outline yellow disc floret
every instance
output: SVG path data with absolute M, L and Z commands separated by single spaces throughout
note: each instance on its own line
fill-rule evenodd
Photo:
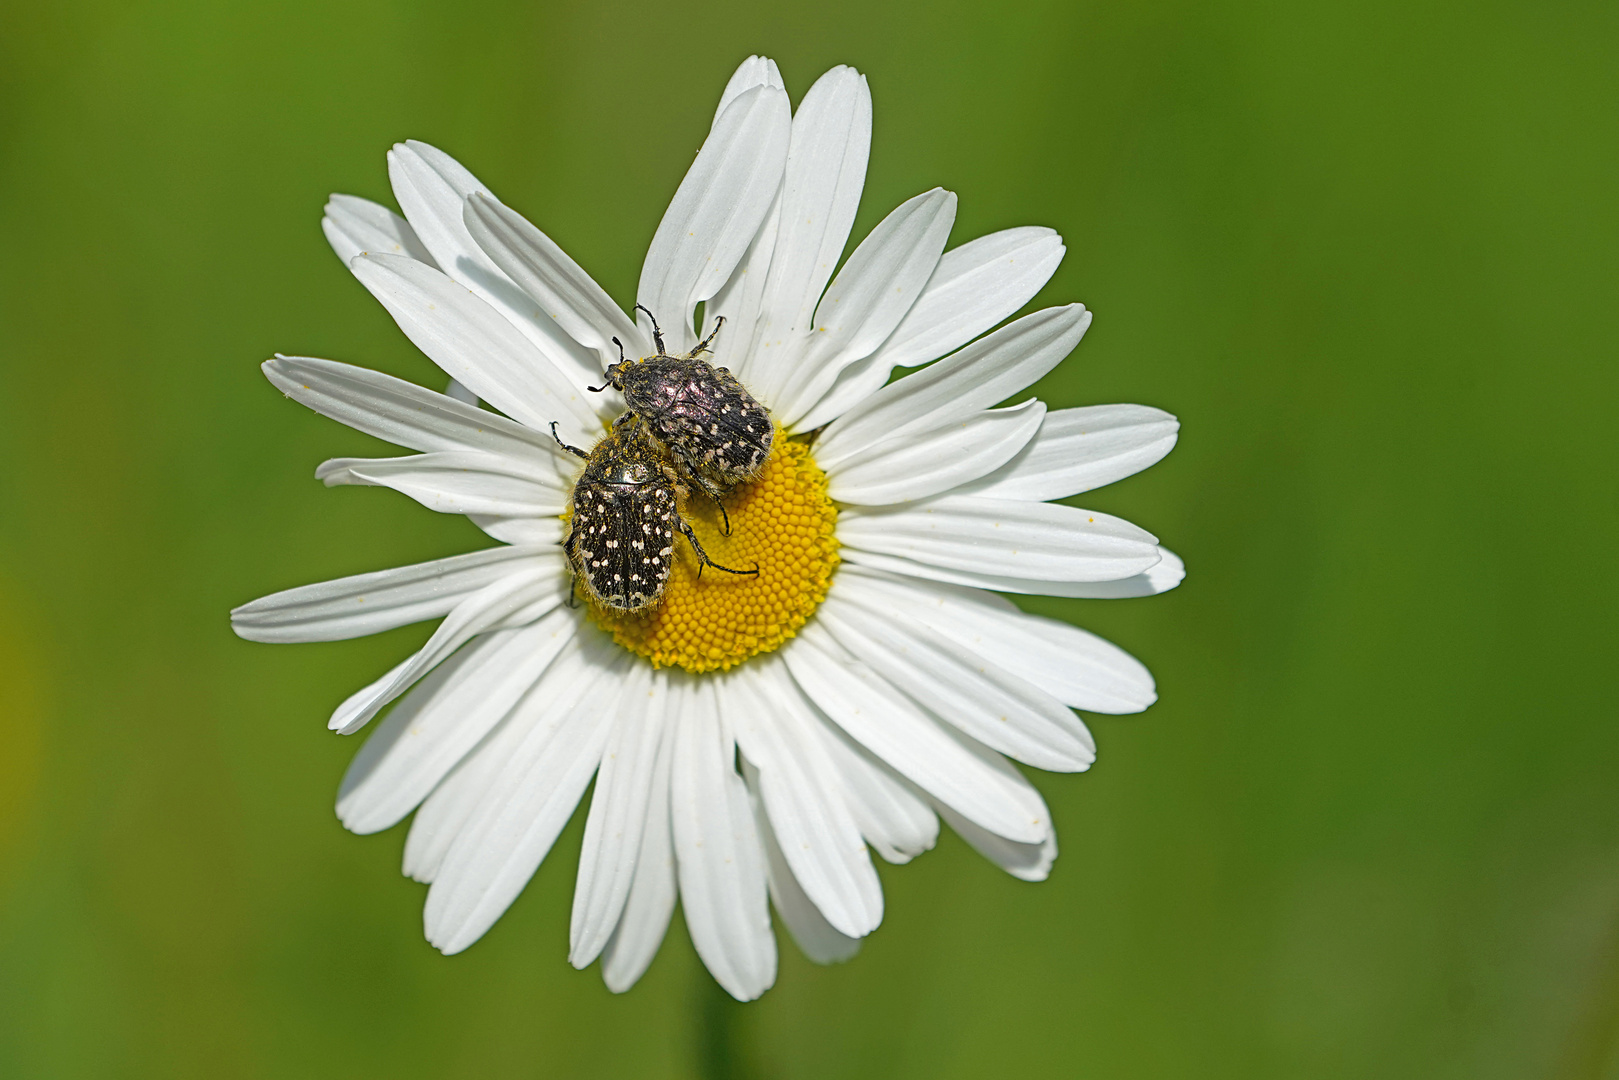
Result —
M 837 512 L 827 494 L 827 481 L 805 444 L 787 439 L 778 430 L 771 457 L 758 477 L 739 486 L 724 499 L 732 533 L 724 535 L 720 510 L 699 490 L 682 500 L 680 510 L 714 563 L 741 571 L 758 567 L 758 576 L 735 576 L 709 568 L 698 575 L 699 563 L 689 544 L 676 536 L 674 562 L 661 602 L 646 611 L 632 614 L 591 605 L 592 617 L 622 645 L 660 667 L 673 666 L 696 672 L 728 669 L 755 655 L 773 651 L 792 637 L 825 598 L 839 556 L 834 532 Z

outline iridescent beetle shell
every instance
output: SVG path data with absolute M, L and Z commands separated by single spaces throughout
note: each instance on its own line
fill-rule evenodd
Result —
M 666 355 L 662 338 L 654 323 L 654 340 L 658 354 L 635 361 L 622 359 L 606 369 L 606 382 L 623 393 L 627 409 L 639 417 L 682 467 L 725 490 L 758 475 L 768 459 L 775 432 L 769 413 L 727 368 L 714 366 L 701 356 L 725 320 L 719 319 L 713 332 L 684 358 Z

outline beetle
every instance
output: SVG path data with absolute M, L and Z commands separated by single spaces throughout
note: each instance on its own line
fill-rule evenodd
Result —
M 561 441 L 552 422 L 552 436 L 563 449 L 587 462 L 573 487 L 571 529 L 563 545 L 577 583 L 582 581 L 589 596 L 605 607 L 632 613 L 648 609 L 661 599 L 673 562 L 673 535 L 679 530 L 691 545 L 702 570 L 706 566 L 731 574 L 757 576 L 760 570 L 735 570 L 713 562 L 678 509 L 688 490 L 637 416 L 625 412 L 614 423 L 612 430 L 589 452 Z
M 650 310 L 637 304 L 652 320 L 656 355 L 635 360 L 626 359 L 622 343 L 615 336 L 621 359 L 606 369 L 604 385 L 587 388 L 598 393 L 610 386 L 623 393 L 627 409 L 641 419 L 695 483 L 717 501 L 723 492 L 758 475 L 768 460 L 775 432 L 769 413 L 727 368 L 715 366 L 701 357 L 726 321 L 720 316 L 712 332 L 684 357 L 668 356 L 660 329 Z

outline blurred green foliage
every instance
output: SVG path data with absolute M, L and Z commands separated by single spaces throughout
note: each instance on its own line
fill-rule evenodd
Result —
M 0 1052 L 4 1077 L 1549 1077 L 1619 1077 L 1619 733 L 1613 695 L 1619 471 L 1615 467 L 1619 8 L 1610 3 L 1158 1 L 1137 4 L 599 3 L 6 2 L 0 9 Z M 579 820 L 505 919 L 467 955 L 442 958 L 420 938 L 422 888 L 397 874 L 403 834 L 348 836 L 330 813 L 337 780 L 357 743 L 324 732 L 327 712 L 426 633 L 297 648 L 245 644 L 228 633 L 227 608 L 273 589 L 481 546 L 472 527 L 381 490 L 323 490 L 310 476 L 317 461 L 377 446 L 278 397 L 256 369 L 275 350 L 341 358 L 437 385 L 437 376 L 329 252 L 316 224 L 329 190 L 387 199 L 383 151 L 408 135 L 453 152 L 627 301 L 645 246 L 735 64 L 751 51 L 777 57 L 795 100 L 826 66 L 851 62 L 870 76 L 877 134 L 857 238 L 901 199 L 939 183 L 962 195 L 955 242 L 1017 223 L 1058 227 L 1070 254 L 1039 303 L 1082 299 L 1098 313 L 1090 337 L 1040 392 L 1056 405 L 1140 400 L 1180 414 L 1183 443 L 1165 463 L 1091 500 L 1161 534 L 1192 568 L 1184 588 L 1148 602 L 1034 602 L 1119 640 L 1157 673 L 1162 701 L 1142 717 L 1097 719 L 1101 758 L 1090 775 L 1042 777 L 1064 850 L 1048 884 L 1013 882 L 950 837 L 912 866 L 883 868 L 889 917 L 852 964 L 816 969 L 787 945 L 778 986 L 757 1005 L 735 1006 L 706 980 L 677 921 L 648 978 L 622 998 L 564 961 Z

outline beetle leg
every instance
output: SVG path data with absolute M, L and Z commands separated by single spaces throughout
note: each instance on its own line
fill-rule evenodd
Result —
M 737 570 L 726 567 L 712 561 L 707 555 L 690 526 L 684 519 L 679 519 L 680 528 L 691 545 L 699 560 L 698 578 L 700 579 L 703 567 L 711 567 L 730 574 L 744 576 L 757 576 L 760 572 L 757 563 L 753 570 Z
M 699 488 L 711 499 L 722 514 L 723 528 L 723 535 L 731 536 L 731 529 L 728 518 L 728 514 L 722 500 L 722 495 L 710 482 L 695 471 L 691 471 L 690 478 L 693 484 Z
M 551 432 L 556 442 L 565 450 L 580 458 L 588 460 L 589 453 L 566 443 L 561 440 L 556 431 L 557 421 L 551 421 Z
M 725 316 L 719 316 L 716 321 L 713 331 L 706 337 L 693 349 L 689 355 L 690 358 L 695 358 L 701 353 L 710 351 L 708 347 L 711 342 L 718 333 L 725 321 Z

